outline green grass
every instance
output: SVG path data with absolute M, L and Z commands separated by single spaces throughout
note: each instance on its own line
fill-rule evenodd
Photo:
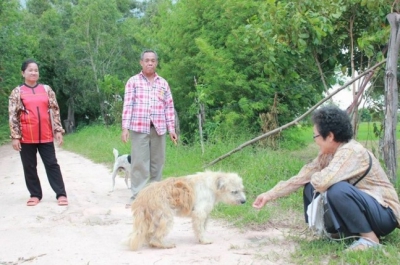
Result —
M 0 145 L 4 144 L 10 141 L 10 131 L 9 126 L 7 122 L 0 122 Z
M 277 150 L 264 147 L 259 143 L 246 147 L 212 166 L 209 170 L 235 171 L 243 177 L 248 203 L 241 206 L 232 206 L 220 205 L 213 212 L 214 218 L 223 218 L 242 228 L 255 228 L 259 229 L 267 224 L 276 227 L 288 227 L 299 232 L 307 227 L 303 219 L 302 191 L 295 192 L 289 196 L 270 203 L 261 211 L 254 210 L 251 205 L 257 195 L 271 188 L 281 180 L 285 180 L 296 174 L 302 166 L 316 156 L 318 149 L 313 143 L 311 127 L 295 127 L 283 132 L 282 137 Z M 368 251 L 362 254 L 348 253 L 343 252 L 346 244 L 320 240 L 312 240 L 306 239 L 297 232 L 286 239 L 297 244 L 296 250 L 292 255 L 293 263 L 300 264 L 397 264 L 399 257 L 398 250 L 400 246 L 399 232 L 397 230 L 382 241 L 386 246 L 384 252 Z M 117 148 L 121 154 L 130 152 L 130 143 L 124 144 L 120 141 L 121 130 L 117 127 L 92 126 L 83 128 L 74 134 L 66 135 L 64 139 L 64 148 L 82 155 L 97 163 L 103 163 L 111 168 L 114 158 L 112 152 L 113 147 Z M 220 156 L 236 148 L 244 142 L 252 139 L 239 138 L 217 143 L 206 143 L 203 153 L 199 144 L 187 146 L 182 145 L 174 146 L 168 138 L 167 157 L 163 173 L 164 177 L 181 176 L 204 170 L 204 166 Z M 358 140 L 364 143 L 376 142 L 376 138 L 371 138 L 369 124 L 361 124 L 359 128 L 359 136 Z

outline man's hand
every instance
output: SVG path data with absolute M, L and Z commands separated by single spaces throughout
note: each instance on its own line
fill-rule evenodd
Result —
M 123 129 L 122 131 L 121 138 L 122 142 L 127 143 L 129 138 L 129 133 L 128 129 Z
M 174 133 L 170 133 L 170 139 L 173 141 L 176 146 L 177 144 L 177 142 L 178 138 L 176 134 L 177 133 L 172 132 Z

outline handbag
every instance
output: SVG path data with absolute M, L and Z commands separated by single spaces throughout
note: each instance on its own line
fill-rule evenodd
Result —
M 328 233 L 332 233 L 337 232 L 340 226 L 332 210 L 326 197 L 328 191 L 323 192 L 318 195 L 314 194 L 313 199 L 307 208 L 308 224 L 310 229 L 314 234 L 318 236 L 322 236 Z M 365 173 L 352 185 L 354 186 L 366 176 L 369 172 L 372 166 L 372 160 L 371 155 L 367 152 L 369 156 L 369 166 Z
M 324 235 L 325 231 L 325 225 L 323 215 L 324 217 L 324 202 L 323 197 L 326 196 L 326 192 L 323 193 L 316 196 L 315 197 L 315 193 L 313 199 L 307 208 L 308 223 L 309 227 L 313 232 L 315 235 L 320 236 Z

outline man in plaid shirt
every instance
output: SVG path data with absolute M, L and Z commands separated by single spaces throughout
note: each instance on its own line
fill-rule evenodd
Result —
M 170 88 L 166 80 L 158 75 L 155 71 L 158 63 L 158 57 L 156 52 L 152 50 L 145 50 L 141 55 L 140 63 L 142 68 L 140 73 L 131 77 L 126 83 L 122 117 L 122 133 L 121 137 L 122 141 L 126 143 L 130 134 L 131 146 L 131 186 L 132 194 L 131 201 L 135 198 L 138 192 L 149 182 L 161 181 L 162 176 L 162 171 L 165 160 L 166 139 L 165 135 L 168 131 L 171 139 L 175 144 L 177 140 L 177 136 L 175 132 L 175 117 L 173 100 Z

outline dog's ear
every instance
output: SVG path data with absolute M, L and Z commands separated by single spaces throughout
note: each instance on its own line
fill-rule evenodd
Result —
M 220 190 L 224 188 L 225 186 L 225 182 L 223 177 L 219 176 L 216 181 L 218 191 L 219 190 Z

